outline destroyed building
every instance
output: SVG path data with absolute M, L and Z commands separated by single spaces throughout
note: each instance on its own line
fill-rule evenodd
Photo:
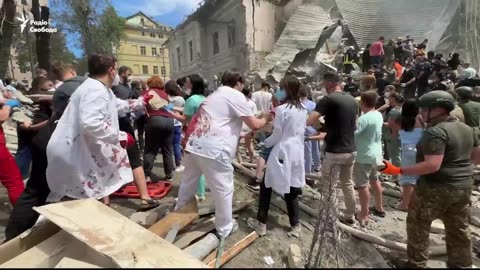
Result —
M 462 60 L 471 63 L 474 68 L 479 69 L 480 65 L 477 29 L 480 4 L 475 0 L 425 0 L 421 1 L 407 0 L 364 0 L 360 1 L 342 0 L 289 0 L 282 1 L 250 0 L 205 0 L 202 6 L 177 28 L 174 37 L 167 42 L 171 52 L 173 76 L 178 77 L 197 72 L 210 80 L 228 68 L 236 68 L 272 82 L 277 82 L 288 73 L 315 80 L 327 70 L 334 70 L 341 58 L 344 46 L 354 46 L 358 51 L 382 36 L 387 40 L 409 36 L 417 42 L 428 39 L 427 50 L 433 50 L 446 56 L 454 52 L 460 53 Z

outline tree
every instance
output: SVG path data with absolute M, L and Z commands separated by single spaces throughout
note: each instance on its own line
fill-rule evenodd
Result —
M 14 25 L 14 20 L 16 9 L 16 5 L 15 0 L 4 0 L 1 6 L 0 11 L 0 78 L 4 78 L 6 74 L 8 67 L 8 62 L 10 58 L 10 51 L 12 40 Z
M 125 23 L 124 19 L 118 16 L 115 10 L 112 6 L 109 0 L 54 0 L 53 5 L 59 10 L 55 14 L 55 19 L 61 28 L 76 36 L 79 47 L 82 47 L 84 56 L 98 51 L 110 54 L 114 52 L 114 47 L 118 47 L 120 42 L 124 35 Z
M 50 71 L 50 33 L 42 31 L 42 32 L 35 32 L 36 42 L 36 53 L 38 61 L 38 67 Z M 47 25 L 43 26 L 39 26 L 33 25 L 33 27 L 38 29 L 43 27 L 48 28 L 48 24 L 50 15 L 49 7 L 39 5 L 39 0 L 32 0 L 32 13 L 35 21 L 47 22 Z

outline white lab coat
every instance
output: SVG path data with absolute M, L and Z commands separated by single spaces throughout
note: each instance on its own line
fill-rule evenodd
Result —
M 274 127 L 272 135 L 265 140 L 265 147 L 273 147 L 272 151 L 268 159 L 265 180 L 265 184 L 267 188 L 271 188 L 281 194 L 285 194 L 290 193 L 290 187 L 302 188 L 305 184 L 304 149 L 304 136 L 306 128 L 307 115 L 307 111 L 302 103 L 302 108 L 296 108 L 288 104 L 284 104 L 276 108 L 276 116 L 274 122 Z M 279 161 L 283 159 L 283 164 Z
M 126 133 L 119 131 L 118 113 L 129 109 L 129 105 L 135 107 L 144 102 L 140 100 L 134 102 L 122 101 L 117 99 L 111 90 L 106 87 L 99 81 L 90 78 L 80 85 L 70 99 L 69 103 L 52 136 L 47 147 L 48 166 L 47 171 L 47 180 L 51 192 L 47 200 L 51 202 L 59 201 L 65 196 L 76 199 L 87 198 L 94 198 L 99 199 L 111 194 L 126 184 L 133 181 L 133 176 L 126 150 L 120 146 L 120 140 L 126 139 Z

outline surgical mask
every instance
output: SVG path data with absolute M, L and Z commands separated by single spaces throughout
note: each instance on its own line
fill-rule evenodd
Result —
M 285 100 L 286 96 L 286 91 L 283 89 L 281 88 L 275 92 L 275 98 L 278 100 L 276 101 L 283 102 Z
M 112 85 L 113 86 L 118 86 L 120 82 L 120 76 L 117 74 L 116 74 L 113 80 Z
M 390 92 L 385 92 L 384 96 L 386 97 L 384 98 L 389 98 L 391 94 Z
M 189 88 L 185 89 L 185 93 L 189 96 L 191 93 L 191 89 L 187 89 Z

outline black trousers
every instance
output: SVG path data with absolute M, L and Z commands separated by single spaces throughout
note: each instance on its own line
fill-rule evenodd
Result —
M 131 147 L 127 148 L 127 152 L 130 164 L 132 170 L 136 169 L 142 166 L 142 163 L 140 150 L 137 144 L 136 144 Z M 135 138 L 134 130 L 129 117 L 127 116 L 128 117 L 123 117 L 119 118 L 119 127 L 120 131 L 122 131 L 128 133 L 134 138 Z
M 290 187 L 290 193 L 284 195 L 287 207 L 290 224 L 292 227 L 299 224 L 299 202 L 298 195 L 302 195 L 302 189 L 300 188 Z M 268 215 L 272 193 L 273 192 L 272 188 L 267 188 L 265 185 L 265 178 L 261 184 L 260 189 L 259 208 L 257 218 L 260 222 L 266 224 L 268 220 Z
M 143 150 L 144 150 L 145 144 L 144 136 L 145 132 L 146 116 L 147 117 L 146 115 L 142 115 L 142 116 L 135 120 L 135 126 L 137 130 L 138 138 L 138 144 L 140 149 Z
M 163 157 L 163 164 L 166 178 L 168 179 L 172 178 L 175 167 L 174 163 L 173 150 L 174 124 L 174 119 L 161 116 L 152 116 L 148 121 L 146 127 L 145 140 L 144 163 L 143 163 L 146 176 L 151 176 L 155 159 L 159 151 L 160 151 Z
M 46 149 L 43 147 L 38 148 L 34 143 L 31 149 L 32 157 L 32 161 L 31 174 L 25 189 L 14 206 L 13 210 L 11 214 L 5 231 L 6 241 L 9 241 L 32 227 L 38 219 L 39 215 L 33 208 L 34 207 L 42 206 L 46 204 L 46 200 L 50 192 L 47 181 L 46 174 L 46 170 L 48 165 L 47 160 Z

